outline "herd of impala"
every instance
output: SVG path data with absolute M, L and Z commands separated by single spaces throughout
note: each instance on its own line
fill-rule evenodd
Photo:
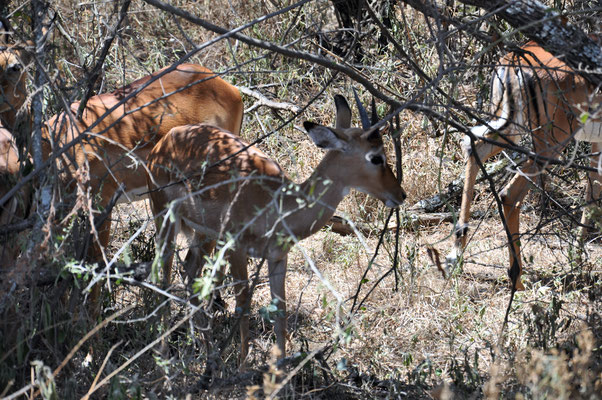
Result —
M 162 259 L 164 284 L 169 285 L 175 248 L 174 239 L 178 231 L 186 234 L 191 245 L 184 261 L 188 285 L 197 277 L 206 256 L 212 253 L 218 241 L 225 242 L 225 252 L 235 284 L 237 310 L 242 312 L 240 324 L 241 345 L 240 360 L 244 361 L 248 351 L 249 321 L 247 311 L 250 305 L 247 265 L 247 257 L 267 259 L 271 294 L 280 311 L 275 318 L 276 341 L 281 355 L 285 355 L 286 321 L 285 277 L 288 252 L 296 242 L 313 234 L 324 226 L 350 188 L 361 190 L 379 199 L 389 207 L 398 207 L 407 197 L 387 163 L 381 136 L 358 100 L 357 105 L 362 117 L 362 128 L 351 127 L 351 108 L 342 96 L 335 96 L 336 122 L 333 128 L 305 121 L 306 133 L 317 146 L 328 151 L 309 179 L 298 185 L 291 183 L 277 163 L 239 137 L 243 115 L 243 104 L 238 90 L 207 69 L 193 64 L 180 64 L 147 76 L 111 93 L 94 96 L 87 103 L 80 119 L 76 118 L 79 103 L 74 103 L 69 110 L 51 118 L 43 126 L 43 157 L 53 157 L 62 187 L 73 189 L 83 181 L 98 194 L 99 206 L 107 206 L 119 187 L 124 187 L 123 201 L 142 192 L 149 193 L 157 227 L 157 248 Z M 518 51 L 503 57 L 492 77 L 490 121 L 471 130 L 477 141 L 465 140 L 467 162 L 461 209 L 455 231 L 455 248 L 446 259 L 451 265 L 457 262 L 466 244 L 467 228 L 479 160 L 484 161 L 502 150 L 495 141 L 515 144 L 527 133 L 531 135 L 535 157 L 527 159 L 501 193 L 504 217 L 512 240 L 509 244 L 510 262 L 520 274 L 514 288 L 523 289 L 520 277 L 522 270 L 519 249 L 519 219 L 520 205 L 532 183 L 573 139 L 590 142 L 597 152 L 602 141 L 601 98 L 599 92 L 560 60 L 533 43 L 528 43 Z M 25 109 L 27 96 L 25 80 L 29 59 L 23 50 L 5 45 L 0 53 L 1 104 L 0 111 L 0 199 L 19 178 L 21 161 L 29 155 L 19 154 L 11 130 L 19 113 Z M 5 225 L 25 216 L 27 195 L 20 191 L 1 206 L 0 224 Z M 600 194 L 600 161 L 592 159 L 593 172 L 589 176 L 586 204 L 593 204 Z M 111 217 L 98 230 L 98 238 L 91 251 L 91 259 L 102 260 L 109 238 Z M 16 246 L 4 241 L 2 260 L 15 260 L 19 255 Z M 586 228 L 588 213 L 584 212 L 581 226 Z

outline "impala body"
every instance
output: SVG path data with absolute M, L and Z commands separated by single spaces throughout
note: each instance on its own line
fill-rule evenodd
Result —
M 20 160 L 15 138 L 11 132 L 16 126 L 19 115 L 27 113 L 26 106 L 27 95 L 26 88 L 26 68 L 29 58 L 22 46 L 16 46 L 6 45 L 3 34 L 0 43 L 0 198 L 4 197 L 20 178 Z M 0 209 L 0 227 L 21 221 L 26 215 L 29 204 L 29 188 L 23 188 L 4 204 Z M 16 257 L 19 251 L 18 245 L 15 235 L 9 233 L 0 238 L 0 266 L 8 266 Z
M 592 153 L 599 152 L 602 139 L 602 97 L 598 89 L 593 87 L 563 62 L 533 42 L 529 42 L 516 52 L 502 58 L 492 77 L 490 113 L 494 116 L 488 124 L 472 128 L 475 136 L 504 142 L 517 143 L 524 134 L 531 135 L 533 150 L 539 158 L 527 160 L 518 170 L 513 178 L 501 192 L 504 216 L 512 239 L 509 250 L 511 271 L 517 271 L 515 290 L 525 289 L 521 281 L 522 265 L 519 243 L 519 217 L 521 204 L 533 180 L 547 168 L 546 160 L 559 158 L 565 147 L 575 139 L 592 143 Z M 461 209 L 455 232 L 456 236 L 454 249 L 447 258 L 448 265 L 454 264 L 466 245 L 467 229 L 478 166 L 475 156 L 483 161 L 499 153 L 502 148 L 481 140 L 475 143 L 476 155 L 467 136 L 464 145 L 467 159 Z M 599 157 L 592 157 L 591 164 L 598 171 L 589 174 L 586 201 L 589 205 L 599 199 L 601 179 Z M 582 228 L 588 223 L 587 208 L 582 216 Z
M 0 125 L 0 198 L 2 198 L 16 183 L 20 175 L 20 168 L 19 157 L 15 141 L 11 133 Z M 29 193 L 28 188 L 24 188 L 7 201 L 0 209 L 0 227 L 21 221 L 26 215 L 29 203 L 28 198 Z M 0 266 L 7 266 L 18 254 L 19 249 L 17 239 L 14 234 L 8 234 L 0 236 Z
M 164 250 L 164 280 L 171 277 L 173 238 L 179 229 L 194 239 L 189 252 L 197 253 L 187 258 L 185 266 L 190 283 L 197 276 L 202 258 L 213 250 L 217 240 L 232 240 L 227 255 L 232 275 L 235 281 L 236 303 L 237 309 L 244 310 L 240 324 L 242 365 L 248 352 L 248 336 L 249 322 L 247 312 L 250 302 L 248 285 L 247 256 L 267 259 L 271 293 L 280 311 L 275 319 L 276 341 L 282 357 L 285 353 L 286 310 L 285 277 L 288 251 L 296 242 L 313 234 L 323 227 L 333 214 L 337 206 L 352 187 L 371 194 L 391 207 L 397 207 L 406 196 L 386 162 L 380 133 L 375 128 L 367 131 L 350 127 L 351 112 L 345 99 L 338 95 L 335 99 L 337 110 L 337 128 L 329 128 L 306 121 L 305 128 L 316 145 L 328 151 L 309 179 L 299 185 L 292 183 L 277 164 L 256 148 L 247 144 L 237 136 L 220 128 L 208 125 L 192 125 L 175 128 L 158 143 L 149 156 L 149 184 L 153 210 L 159 227 L 158 248 Z M 168 218 L 162 213 L 168 209 L 176 217 Z
M 42 151 L 45 158 L 53 157 L 65 146 L 75 140 L 78 142 L 56 159 L 61 185 L 71 193 L 78 184 L 91 188 L 90 193 L 98 196 L 100 207 L 106 207 L 119 187 L 123 184 L 126 200 L 132 200 L 131 195 L 146 191 L 146 175 L 144 168 L 146 157 L 158 141 L 171 129 L 177 126 L 195 123 L 210 123 L 236 133 L 240 132 L 243 114 L 243 104 L 238 90 L 205 68 L 194 64 L 183 64 L 155 79 L 168 68 L 142 78 L 114 92 L 91 96 L 84 109 L 80 120 L 75 118 L 80 104 L 77 102 L 71 105 L 69 113 L 64 112 L 51 118 L 42 128 Z M 98 243 L 93 243 L 90 258 L 96 261 L 102 260 L 102 252 L 109 240 L 111 217 L 110 213 L 98 229 Z M 21 87 L 24 82 L 24 75 L 20 74 L 21 80 L 12 80 L 17 86 L 3 90 L 15 94 L 10 105 L 2 103 L 2 109 L 10 118 L 22 104 Z M 90 297 L 93 308 L 98 294 L 98 285 Z M 0 61 L 13 58 L 0 57 Z

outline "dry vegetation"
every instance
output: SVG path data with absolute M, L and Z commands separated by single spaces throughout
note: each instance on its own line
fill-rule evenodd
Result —
M 445 280 L 426 255 L 428 246 L 446 253 L 452 244 L 450 221 L 423 226 L 412 221 L 414 203 L 447 190 L 447 185 L 463 172 L 460 135 L 418 113 L 400 113 L 403 182 L 408 198 L 397 219 L 394 213 L 390 223 L 401 228 L 380 233 L 390 212 L 382 204 L 360 193 L 351 193 L 337 211 L 362 227 L 362 234 L 343 236 L 326 229 L 303 242 L 289 254 L 287 285 L 291 362 L 277 371 L 271 347 L 275 339 L 267 317 L 270 303 L 265 266 L 260 272 L 251 310 L 251 351 L 248 371 L 237 370 L 238 338 L 230 279 L 224 282 L 225 311 L 200 311 L 202 321 L 190 322 L 188 304 L 172 303 L 170 320 L 162 326 L 158 314 L 166 300 L 150 285 L 134 285 L 118 278 L 104 285 L 103 315 L 91 324 L 84 314 L 88 273 L 74 273 L 74 260 L 66 245 L 76 230 L 53 225 L 48 253 L 40 256 L 38 269 L 51 265 L 61 277 L 32 287 L 20 287 L 2 300 L 3 329 L 0 333 L 0 397 L 9 396 L 34 381 L 43 398 L 78 399 L 97 386 L 92 398 L 263 398 L 271 395 L 283 398 L 469 398 L 602 399 L 601 232 L 592 232 L 584 249 L 579 249 L 571 216 L 578 219 L 585 186 L 583 171 L 556 166 L 547 183 L 548 200 L 535 190 L 525 202 L 521 229 L 526 291 L 515 294 L 505 331 L 502 326 L 510 298 L 505 235 L 487 184 L 479 184 L 470 239 L 462 269 Z M 176 61 L 197 46 L 204 47 L 190 59 L 221 73 L 233 84 L 263 93 L 268 98 L 307 108 L 298 115 L 268 107 L 253 107 L 257 99 L 246 95 L 242 137 L 250 142 L 271 134 L 257 144 L 299 182 L 307 178 L 322 156 L 300 129 L 304 119 L 332 125 L 334 118 L 333 94 L 341 93 L 350 100 L 355 87 L 367 105 L 370 94 L 345 75 L 299 59 L 292 59 L 233 40 L 222 40 L 204 46 L 217 35 L 138 0 L 133 0 L 126 21 L 105 60 L 96 93 L 110 91 Z M 487 100 L 487 82 L 492 63 L 504 51 L 424 15 L 402 3 L 386 1 L 379 15 L 391 20 L 390 32 L 428 76 L 438 79 L 430 88 L 388 44 L 379 49 L 379 29 L 364 15 L 357 50 L 348 53 L 334 48 L 343 35 L 331 1 L 314 1 L 256 24 L 242 32 L 250 36 L 348 63 L 390 97 L 400 102 L 411 99 L 440 111 L 454 113 L 471 126 L 471 118 L 451 106 L 435 87 L 477 112 Z M 108 27 L 116 21 L 121 2 L 51 1 L 56 24 L 48 40 L 47 66 L 55 85 L 44 88 L 46 118 L 60 110 L 59 95 L 75 102 L 86 90 L 86 72 L 96 61 Z M 154 225 L 146 201 L 118 205 L 109 254 L 115 254 L 126 245 L 121 261 L 151 261 L 154 256 Z M 175 1 L 169 3 L 222 27 L 234 28 L 289 5 L 287 1 Z M 592 33 L 600 28 L 593 12 L 577 13 L 587 2 L 553 2 L 567 11 L 570 21 Z M 483 32 L 501 35 L 503 43 L 519 43 L 525 40 L 504 22 L 490 17 L 479 26 Z M 25 36 L 31 35 L 30 3 L 11 3 L 11 23 Z M 225 342 L 212 382 L 204 380 L 207 341 L 214 345 Z M 479 10 L 458 4 L 447 9 L 449 16 L 467 21 L 483 14 Z M 182 324 L 167 336 L 171 358 L 162 358 L 155 340 L 176 324 Z M 83 342 L 75 354 L 67 356 L 90 330 L 117 312 L 125 312 Z M 452 197 L 439 211 L 457 211 L 458 197 Z M 172 294 L 185 298 L 185 288 L 178 277 Z M 511 176 L 508 172 L 496 175 L 498 189 Z M 384 103 L 377 102 L 381 118 L 390 110 Z M 395 158 L 392 141 L 386 140 L 391 161 Z M 67 364 L 57 375 L 51 374 L 66 358 Z M 17 398 L 35 398 L 32 388 Z M 2 264 L 2 275 L 13 266 L 10 262 Z M 141 234 L 128 245 L 128 240 L 141 228 Z M 101 380 L 116 371 L 106 383 Z

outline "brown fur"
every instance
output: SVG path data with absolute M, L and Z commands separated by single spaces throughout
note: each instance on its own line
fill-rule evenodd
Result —
M 26 69 L 30 60 L 28 54 L 22 46 L 7 45 L 2 39 L 0 53 L 0 198 L 4 197 L 20 178 L 20 168 L 19 153 L 16 145 L 16 141 L 11 131 L 15 127 L 19 114 L 27 114 Z M 24 218 L 29 205 L 29 190 L 24 188 L 7 201 L 0 209 L 0 227 L 18 222 Z M 6 234 L 0 240 L 0 264 L 7 266 L 14 261 L 19 251 L 18 244 L 14 234 Z
M 43 154 L 46 159 L 75 139 L 81 139 L 79 143 L 72 147 L 57 160 L 62 186 L 72 190 L 77 179 L 87 175 L 81 171 L 89 171 L 89 183 L 93 194 L 99 194 L 101 206 L 106 206 L 121 183 L 128 192 L 146 188 L 146 175 L 143 167 L 147 155 L 154 146 L 168 131 L 176 126 L 202 122 L 214 124 L 236 133 L 240 132 L 243 114 L 243 104 L 238 90 L 205 68 L 195 64 L 182 64 L 145 87 L 133 97 L 109 112 L 111 108 L 117 105 L 127 96 L 140 88 L 163 70 L 140 79 L 111 93 L 100 94 L 89 99 L 84 110 L 81 120 L 74 120 L 80 103 L 71 104 L 71 114 L 62 113 L 50 119 L 43 127 Z M 9 122 L 24 102 L 24 74 L 20 74 L 15 87 L 3 86 L 4 93 L 11 93 L 10 104 L 4 104 L 2 116 Z M 99 243 L 94 244 L 90 258 L 100 261 L 102 249 L 108 245 L 111 221 L 110 214 L 98 231 Z M 7 153 L 10 158 L 9 166 L 13 170 L 13 153 Z M 0 59 L 7 61 L 13 60 L 11 53 Z M 98 293 L 97 287 L 91 297 L 94 304 Z M 90 127 L 91 134 L 81 136 Z M 12 81 L 7 71 L 6 82 Z
M 27 52 L 20 46 L 1 46 L 0 57 L 0 121 L 5 128 L 12 130 L 17 120 L 17 115 L 22 112 L 26 112 L 24 108 L 27 99 L 26 82 L 26 69 L 30 59 Z

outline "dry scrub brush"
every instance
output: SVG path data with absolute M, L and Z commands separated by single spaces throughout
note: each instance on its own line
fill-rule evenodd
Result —
M 564 398 L 599 398 L 601 379 L 600 269 L 602 253 L 594 233 L 581 258 L 567 210 L 575 216 L 582 203 L 583 172 L 555 166 L 545 195 L 530 196 L 525 203 L 522 244 L 528 283 L 526 292 L 516 294 L 504 336 L 500 332 L 509 298 L 504 231 L 485 183 L 479 186 L 474 208 L 484 217 L 473 220 L 474 234 L 465 253 L 463 271 L 445 280 L 425 255 L 427 247 L 450 247 L 451 222 L 422 227 L 411 223 L 414 202 L 449 191 L 447 185 L 462 173 L 461 133 L 417 109 L 423 107 L 471 127 L 475 115 L 485 119 L 489 75 L 505 44 L 524 41 L 511 26 L 473 7 L 447 4 L 439 18 L 430 18 L 402 2 L 369 2 L 395 41 L 383 41 L 382 32 L 366 10 L 350 19 L 354 29 L 340 29 L 344 16 L 327 1 L 311 1 L 245 29 L 244 34 L 291 49 L 318 55 L 351 68 L 390 100 L 414 105 L 399 115 L 400 137 L 404 188 L 408 194 L 407 207 L 401 211 L 400 231 L 389 230 L 379 237 L 389 213 L 362 193 L 354 193 L 338 207 L 340 213 L 362 228 L 358 235 L 342 236 L 325 229 L 290 252 L 287 281 L 290 335 L 289 347 L 302 356 L 281 370 L 274 369 L 269 292 L 265 268 L 258 273 L 251 313 L 251 368 L 244 373 L 236 368 L 236 346 L 229 338 L 236 330 L 231 279 L 226 279 L 219 288 L 226 305 L 219 309 L 202 302 L 200 323 L 192 321 L 181 270 L 169 293 L 161 293 L 156 286 L 124 276 L 111 279 L 100 321 L 121 310 L 127 312 L 86 340 L 57 377 L 50 374 L 94 325 L 85 318 L 85 288 L 93 271 L 81 269 L 74 255 L 88 208 L 83 207 L 65 224 L 49 223 L 49 243 L 34 270 L 51 267 L 58 278 L 16 289 L 3 299 L 0 363 L 0 395 L 10 395 L 35 380 L 38 387 L 46 385 L 45 397 L 78 398 L 101 382 L 92 398 L 136 398 L 157 397 L 226 398 L 250 396 L 373 398 L 485 397 Z M 222 74 L 226 81 L 301 108 L 299 115 L 286 110 L 254 105 L 258 98 L 246 94 L 242 138 L 257 145 L 280 165 L 297 183 L 305 179 L 322 157 L 300 130 L 303 118 L 330 125 L 333 120 L 332 96 L 339 93 L 351 98 L 354 87 L 366 105 L 372 100 L 368 92 L 345 74 L 312 62 L 287 57 L 231 39 L 208 43 L 219 35 L 139 0 L 132 2 L 94 85 L 95 93 L 108 92 L 178 60 L 199 46 L 203 48 L 189 59 Z M 46 118 L 85 94 L 109 28 L 116 22 L 123 2 L 85 2 L 58 0 L 51 3 L 53 22 L 46 61 L 52 84 L 44 88 Z M 124 264 L 154 260 L 154 224 L 144 201 L 118 207 L 109 254 L 118 254 Z M 169 4 L 230 30 L 292 4 L 280 1 L 174 1 Z M 23 38 L 32 37 L 28 5 L 11 4 L 11 24 Z M 203 382 L 207 343 L 225 343 L 212 382 Z M 54 215 L 65 217 L 74 205 L 56 199 Z M 168 339 L 169 358 L 156 350 L 163 334 Z M 439 211 L 450 212 L 457 208 L 457 197 L 451 196 Z M 391 106 L 379 100 L 376 104 L 381 118 L 390 112 Z M 168 323 L 161 325 L 158 315 L 171 303 Z M 396 158 L 392 139 L 384 144 L 391 161 Z M 568 14 L 572 22 L 581 23 L 583 14 Z M 322 280 L 309 267 L 310 260 L 320 269 Z M 496 175 L 499 188 L 510 173 Z M 116 373 L 106 385 L 101 381 L 112 372 Z M 570 12 L 572 2 L 561 5 Z

